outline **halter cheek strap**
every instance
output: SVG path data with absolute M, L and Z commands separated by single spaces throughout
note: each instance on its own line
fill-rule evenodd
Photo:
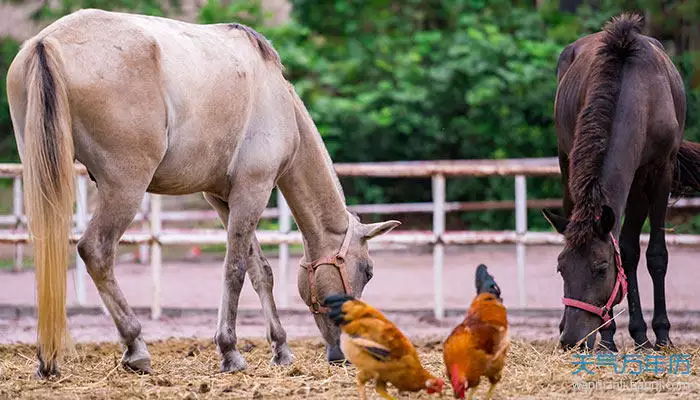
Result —
M 347 254 L 353 233 L 355 220 L 351 215 L 348 215 L 348 228 L 343 242 L 339 251 L 334 256 L 328 257 L 323 257 L 312 262 L 301 261 L 300 266 L 308 271 L 308 276 L 311 293 L 311 303 L 308 309 L 315 314 L 324 313 L 328 312 L 328 308 L 321 305 L 319 301 L 315 281 L 315 273 L 319 266 L 324 265 L 333 265 L 338 269 L 343 285 L 346 294 L 351 295 L 352 291 L 347 274 L 345 262 L 345 257 Z
M 617 271 L 617 276 L 614 288 L 606 304 L 602 307 L 595 306 L 579 300 L 563 297 L 562 300 L 563 304 L 590 312 L 599 316 L 603 319 L 604 323 L 602 327 L 606 327 L 610 324 L 611 316 L 611 309 L 619 291 L 622 290 L 622 295 L 619 302 L 627 295 L 627 279 L 622 265 L 620 249 L 617 241 L 611 231 L 610 236 L 615 252 L 615 263 Z

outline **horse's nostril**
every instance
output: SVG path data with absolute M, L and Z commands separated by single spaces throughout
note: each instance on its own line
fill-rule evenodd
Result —
M 345 361 L 345 357 L 339 345 L 335 345 L 333 346 L 327 346 L 327 361 L 330 363 L 337 363 Z

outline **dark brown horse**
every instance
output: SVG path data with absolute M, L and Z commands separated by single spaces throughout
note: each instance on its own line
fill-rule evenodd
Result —
M 560 326 L 560 342 L 566 349 L 580 343 L 592 349 L 596 335 L 585 336 L 603 324 L 600 344 L 613 352 L 617 350 L 613 339 L 615 330 L 612 307 L 621 302 L 627 291 L 630 317 L 629 331 L 637 346 L 650 347 L 643 318 L 636 275 L 640 252 L 639 238 L 645 219 L 649 216 L 651 231 L 646 257 L 654 288 L 654 312 L 652 324 L 657 346 L 672 345 L 669 336 L 670 324 L 666 313 L 665 285 L 668 257 L 665 241 L 664 224 L 669 194 L 700 188 L 700 145 L 682 140 L 687 109 L 682 79 L 660 42 L 641 33 L 642 17 L 624 14 L 611 20 L 602 31 L 583 37 L 567 46 L 560 54 L 557 67 L 558 88 L 555 103 L 555 116 L 560 166 L 565 190 L 564 217 L 543 209 L 545 216 L 556 230 L 565 236 L 565 246 L 558 258 L 557 270 L 563 277 L 565 309 Z

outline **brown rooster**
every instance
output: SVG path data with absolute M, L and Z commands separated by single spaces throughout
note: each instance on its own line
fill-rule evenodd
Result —
M 358 370 L 357 378 L 359 391 L 362 399 L 366 399 L 365 385 L 369 380 L 376 379 L 376 392 L 385 399 L 394 399 L 387 392 L 386 384 L 390 383 L 399 390 L 415 392 L 425 389 L 427 393 L 441 393 L 443 386 L 443 381 L 424 369 L 419 360 L 415 347 L 394 324 L 375 308 L 351 296 L 342 294 L 329 296 L 324 301 L 324 305 L 329 308 L 328 316 L 341 330 L 341 347 L 346 357 Z
M 452 384 L 455 398 L 464 399 L 466 391 L 470 391 L 467 399 L 471 399 L 480 382 L 481 376 L 487 377 L 491 384 L 486 399 L 490 399 L 496 384 L 500 381 L 507 351 L 509 345 L 507 313 L 500 296 L 501 292 L 493 277 L 489 275 L 486 266 L 482 265 L 477 266 L 476 277 L 476 283 L 477 295 L 473 301 L 467 314 L 461 324 L 455 327 L 443 345 L 443 356 L 447 375 Z

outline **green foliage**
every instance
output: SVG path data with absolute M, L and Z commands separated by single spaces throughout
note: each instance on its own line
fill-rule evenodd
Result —
M 295 0 L 294 15 L 318 37 L 313 52 L 322 55 L 317 63 L 300 66 L 312 69 L 300 75 L 304 91 L 302 95 L 335 161 L 343 162 L 477 158 L 504 158 L 554 156 L 556 146 L 552 122 L 556 61 L 563 44 L 550 39 L 543 15 L 529 8 L 514 6 L 505 1 L 408 1 L 322 2 Z M 430 200 L 430 181 L 363 179 L 344 179 L 347 198 L 352 202 L 393 202 Z M 513 198 L 512 178 L 459 179 L 448 185 L 448 199 L 469 201 Z M 504 228 L 513 225 L 512 211 L 466 214 L 467 221 L 477 228 Z M 556 180 L 543 180 L 541 185 L 531 186 L 531 196 L 548 197 L 561 195 Z
M 553 123 L 553 103 L 556 86 L 556 62 L 561 48 L 585 34 L 599 30 L 606 20 L 624 10 L 650 10 L 654 27 L 668 39 L 679 32 L 674 24 L 681 20 L 700 22 L 700 9 L 689 2 L 671 2 L 663 7 L 650 0 L 603 0 L 582 4 L 575 15 L 559 12 L 557 0 L 541 0 L 539 9 L 533 8 L 533 1 L 479 0 L 327 0 L 292 0 L 293 12 L 291 21 L 281 26 L 270 26 L 259 2 L 208 0 L 197 15 L 200 23 L 240 22 L 252 26 L 270 39 L 282 58 L 286 75 L 307 105 L 335 162 L 452 159 L 547 157 L 555 156 L 556 142 Z M 430 180 L 343 178 L 348 203 L 405 202 L 430 200 Z M 448 182 L 448 201 L 512 200 L 514 187 L 512 178 L 495 178 L 453 179 Z M 43 8 L 38 16 L 51 20 L 80 7 L 115 9 L 155 15 L 167 14 L 167 8 L 159 0 L 63 0 L 57 10 Z M 700 107 L 700 91 L 692 78 L 700 74 L 698 53 L 687 52 L 674 57 L 686 82 L 688 101 L 687 139 L 700 140 L 700 117 L 691 111 Z M 513 211 L 491 211 L 464 214 L 464 221 L 474 229 L 508 229 L 513 227 Z M 529 178 L 528 195 L 532 198 L 561 198 L 559 178 Z M 12 136 L 0 136 L 0 156 L 8 160 L 17 160 Z M 0 97 L 0 124 L 3 134 L 10 132 L 4 87 Z M 0 70 L 4 72 L 17 47 L 2 41 Z M 550 229 L 537 210 L 529 212 L 530 227 Z M 685 228 L 696 231 L 700 218 Z
M 129 12 L 157 16 L 165 16 L 164 4 L 168 3 L 160 0 L 62 0 L 57 8 L 52 8 L 50 4 L 46 2 L 31 16 L 35 19 L 52 21 L 79 9 L 93 8 L 97 9 Z M 179 9 L 180 5 L 179 0 L 174 0 L 170 4 L 174 9 Z
M 0 80 L 0 162 L 18 162 L 19 159 L 13 134 L 11 118 L 10 117 L 5 76 L 11 62 L 15 55 L 19 50 L 19 43 L 11 38 L 0 38 L 0 75 L 4 78 Z

